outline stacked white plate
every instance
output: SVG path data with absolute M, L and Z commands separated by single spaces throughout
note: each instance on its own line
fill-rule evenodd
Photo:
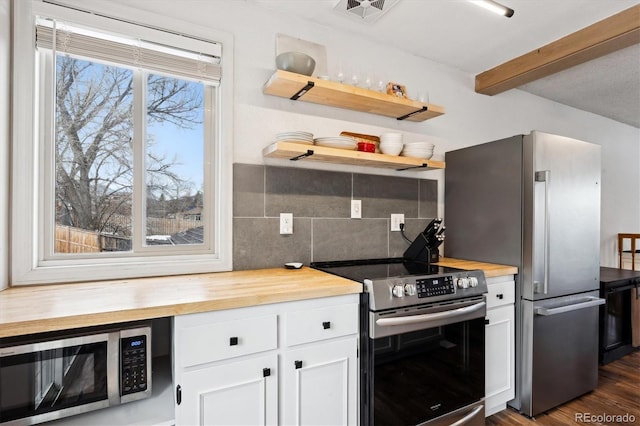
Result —
M 298 131 L 294 131 L 290 132 L 284 132 L 276 134 L 276 142 L 292 142 L 296 143 L 312 145 L 313 143 L 313 134 L 308 132 Z
M 353 150 L 357 148 L 357 143 L 355 139 L 351 137 L 341 136 L 337 136 L 335 137 L 322 137 L 314 139 L 315 145 L 334 148 Z
M 429 142 L 412 142 L 410 143 L 405 143 L 403 149 L 401 153 L 402 156 L 413 157 L 426 159 L 430 159 L 433 155 L 435 145 Z

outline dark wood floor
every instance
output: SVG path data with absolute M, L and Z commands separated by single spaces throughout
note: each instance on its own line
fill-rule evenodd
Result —
M 633 425 L 640 425 L 640 351 L 636 351 L 613 362 L 599 367 L 599 380 L 597 389 L 583 396 L 538 416 L 534 419 L 530 419 L 509 408 L 487 418 L 486 426 L 523 425 L 556 426 L 577 425 L 611 426 L 616 425 L 624 426 Z M 588 421 L 581 421 L 576 417 L 583 413 L 589 413 L 593 417 Z M 596 421 L 603 415 L 610 416 L 602 421 Z M 627 418 L 615 418 L 627 414 Z

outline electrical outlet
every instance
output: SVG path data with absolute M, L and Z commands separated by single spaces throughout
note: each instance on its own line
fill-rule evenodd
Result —
M 351 200 L 351 218 L 358 219 L 362 218 L 361 204 L 361 200 Z
M 293 214 L 291 213 L 281 213 L 280 216 L 280 234 L 293 234 Z
M 400 224 L 404 224 L 405 220 L 404 218 L 404 214 L 391 214 L 391 223 L 390 230 L 393 231 L 400 231 Z

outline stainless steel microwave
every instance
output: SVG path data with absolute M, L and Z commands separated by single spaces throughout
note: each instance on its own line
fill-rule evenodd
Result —
M 127 328 L 116 328 L 94 329 L 83 334 L 51 334 L 25 340 L 4 340 L 0 346 L 0 425 L 30 425 L 113 406 L 151 396 L 151 325 L 138 325 Z

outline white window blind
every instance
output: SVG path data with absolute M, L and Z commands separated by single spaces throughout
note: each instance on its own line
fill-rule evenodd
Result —
M 40 18 L 36 24 L 36 48 L 42 48 L 65 54 L 137 68 L 141 68 L 163 74 L 168 74 L 202 82 L 216 84 L 221 78 L 220 58 L 208 53 L 185 50 L 131 38 L 122 35 L 110 34 L 82 28 L 66 22 Z

